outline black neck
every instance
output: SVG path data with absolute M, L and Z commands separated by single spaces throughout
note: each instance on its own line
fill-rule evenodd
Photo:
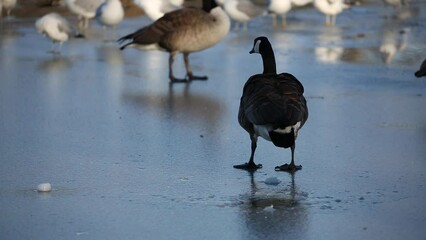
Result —
M 261 56 L 262 56 L 264 70 L 263 74 L 276 74 L 276 65 L 274 53 L 271 45 L 269 44 L 267 44 L 261 52 Z
M 216 0 L 203 0 L 202 3 L 202 9 L 207 12 L 209 12 L 214 8 L 218 6 L 215 1 Z

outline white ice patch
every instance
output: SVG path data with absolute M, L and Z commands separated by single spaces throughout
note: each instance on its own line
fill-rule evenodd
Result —
M 265 182 L 265 184 L 269 185 L 273 185 L 275 186 L 281 183 L 281 181 L 276 177 L 271 177 L 267 178 L 264 182 Z
M 273 131 L 278 133 L 287 134 L 291 132 L 293 128 L 294 130 L 295 135 L 300 127 L 301 123 L 300 121 L 295 124 L 296 125 L 285 127 L 287 128 L 281 129 L 282 128 L 274 129 Z

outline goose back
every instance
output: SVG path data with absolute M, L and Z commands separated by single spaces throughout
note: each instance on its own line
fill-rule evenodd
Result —
M 151 45 L 157 45 L 161 49 L 171 52 L 175 51 L 186 52 L 193 52 L 202 50 L 212 46 L 225 37 L 229 30 L 230 24 L 229 19 L 221 9 L 213 9 L 210 14 L 200 9 L 192 8 L 185 8 L 168 13 L 152 24 L 142 28 L 134 33 L 122 38 L 127 39 L 134 39 L 130 44 L 135 44 L 144 46 Z
M 303 95 L 304 89 L 301 83 L 292 75 L 288 73 L 282 73 L 280 74 L 258 74 L 249 78 L 244 87 L 241 99 L 239 113 L 239 123 L 246 131 L 254 133 L 261 136 L 266 139 L 271 141 L 276 145 L 282 147 L 289 147 L 294 141 L 298 131 L 304 124 L 308 117 L 308 110 L 306 105 L 306 101 Z M 279 138 L 278 136 L 274 137 L 275 132 L 278 128 L 278 131 L 289 133 L 291 132 L 294 134 L 286 134 L 284 139 Z

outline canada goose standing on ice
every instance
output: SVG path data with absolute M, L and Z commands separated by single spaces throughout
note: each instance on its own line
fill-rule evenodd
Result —
M 257 145 L 257 140 L 258 136 L 272 142 L 276 147 L 291 148 L 291 163 L 275 167 L 275 171 L 286 171 L 293 172 L 301 169 L 301 166 L 295 165 L 294 159 L 295 141 L 298 135 L 298 131 L 302 128 L 308 117 L 308 110 L 304 96 L 303 97 L 304 88 L 300 82 L 292 75 L 288 73 L 283 73 L 277 74 L 276 69 L 276 64 L 273 49 L 268 39 L 262 36 L 255 39 L 253 48 L 249 53 L 259 53 L 262 57 L 264 70 L 262 74 L 257 74 L 250 77 L 244 86 L 239 109 L 238 118 L 239 124 L 249 133 L 251 141 L 251 155 L 248 163 L 238 165 L 234 165 L 234 168 L 254 171 L 263 166 L 254 163 L 254 155 Z
M 62 45 L 65 42 L 71 37 L 84 37 L 76 31 L 75 32 L 67 20 L 58 14 L 53 12 L 45 15 L 37 20 L 35 23 L 36 28 L 38 32 L 46 36 L 52 40 L 52 44 L 51 53 L 59 53 Z M 55 43 L 59 43 L 59 50 L 54 50 Z
M 119 48 L 122 50 L 129 46 L 135 46 L 144 50 L 163 50 L 169 52 L 169 78 L 171 82 L 185 82 L 193 80 L 207 80 L 207 76 L 195 76 L 190 68 L 189 59 L 188 57 L 190 53 L 200 51 L 208 48 L 214 45 L 223 39 L 229 31 L 230 26 L 230 22 L 229 18 L 223 10 L 216 4 L 214 0 L 203 0 L 203 9 L 189 8 L 184 8 L 168 13 L 153 23 L 119 39 L 119 43 L 130 41 Z M 186 69 L 186 77 L 182 79 L 175 78 L 172 68 L 175 54 L 182 52 Z
M 145 14 L 152 20 L 155 21 L 160 18 L 166 13 L 176 10 L 182 7 L 183 3 L 183 0 L 133 0 L 134 4 L 143 9 Z
M 419 70 L 415 72 L 415 76 L 418 78 L 426 76 L 426 58 L 422 63 Z

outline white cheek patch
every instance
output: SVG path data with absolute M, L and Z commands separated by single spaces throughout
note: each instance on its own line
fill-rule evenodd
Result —
M 259 47 L 261 43 L 261 40 L 257 40 L 254 46 L 254 52 L 259 53 L 261 53 L 259 51 Z

